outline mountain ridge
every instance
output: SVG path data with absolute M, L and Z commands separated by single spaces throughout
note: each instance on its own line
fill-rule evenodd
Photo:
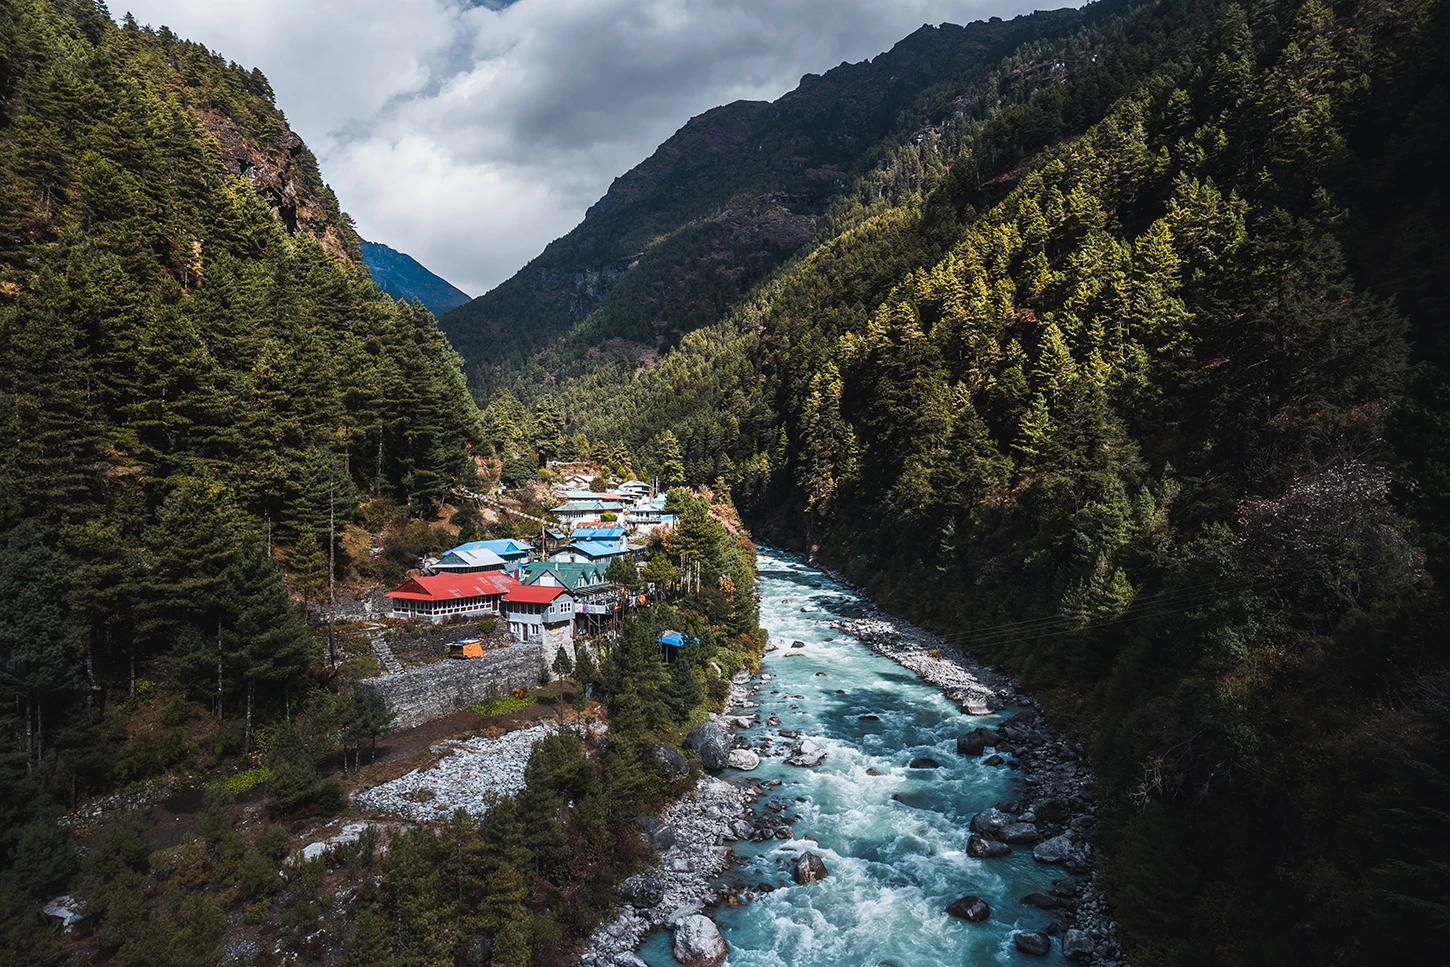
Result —
M 452 309 L 467 303 L 471 297 L 424 266 L 411 256 L 384 244 L 360 238 L 361 256 L 378 286 L 394 298 L 410 301 L 416 298 L 435 316 L 440 316 Z
M 863 155 L 904 118 L 913 101 L 931 85 L 982 63 L 991 55 L 1078 22 L 1079 11 L 1064 9 L 969 24 L 924 25 L 876 58 L 804 75 L 798 86 L 775 101 L 736 101 L 694 116 L 641 163 L 615 179 L 575 229 L 551 243 L 524 268 L 496 288 L 441 318 L 440 326 L 464 359 L 476 395 L 481 399 L 553 339 L 578 336 L 577 354 L 619 338 L 660 350 L 676 343 L 685 333 L 715 320 L 753 286 L 812 239 L 832 201 L 843 193 Z M 611 293 L 628 278 L 632 282 L 611 300 Z M 582 336 L 576 331 L 586 321 L 594 331 Z

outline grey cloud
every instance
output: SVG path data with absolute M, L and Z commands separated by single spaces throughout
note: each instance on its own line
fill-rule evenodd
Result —
M 193 0 L 128 0 L 138 21 L 170 27 L 268 75 L 290 120 L 319 156 L 325 174 L 365 235 L 407 252 L 469 292 L 479 293 L 500 282 L 575 223 L 615 177 L 639 162 L 690 117 L 737 98 L 773 99 L 793 87 L 802 74 L 876 55 L 924 23 L 1014 15 L 1029 8 L 1018 0 L 715 0 L 302 0 L 253 0 L 241 19 L 234 5 Z

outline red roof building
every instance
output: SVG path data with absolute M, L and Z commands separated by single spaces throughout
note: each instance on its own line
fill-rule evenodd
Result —
M 558 585 L 536 585 L 513 586 L 504 597 L 501 608 L 503 616 L 509 623 L 511 633 L 516 640 L 544 642 L 546 646 L 550 643 L 568 643 L 572 641 L 575 600 L 568 588 Z
M 514 589 L 522 586 L 512 575 L 498 572 L 481 572 L 413 577 L 385 595 L 393 601 L 392 617 L 401 618 L 426 617 L 435 621 L 447 616 L 477 614 L 499 614 L 502 599 Z
M 511 603 L 515 602 L 526 603 L 545 604 L 553 602 L 561 593 L 566 593 L 567 589 L 561 586 L 535 585 L 524 585 L 520 584 L 510 589 L 505 596 L 505 600 Z

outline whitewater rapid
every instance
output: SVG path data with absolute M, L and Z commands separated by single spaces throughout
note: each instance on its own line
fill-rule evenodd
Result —
M 739 907 L 720 906 L 713 915 L 731 949 L 730 967 L 872 967 L 883 962 L 912 967 L 1042 963 L 1014 948 L 1013 933 L 1044 929 L 1053 913 L 1020 904 L 1026 894 L 1046 891 L 1062 870 L 1034 863 L 1029 845 L 1002 859 L 973 859 L 966 854 L 971 815 L 1023 794 L 1016 772 L 955 751 L 956 736 L 1011 713 L 972 717 L 914 674 L 829 626 L 835 614 L 860 600 L 820 571 L 787 556 L 763 550 L 759 559 L 760 618 L 775 648 L 763 661 L 759 724 L 743 733 L 758 752 L 784 750 L 780 730 L 797 731 L 828 751 L 822 764 L 799 769 L 769 755 L 753 773 L 726 771 L 721 777 L 745 785 L 781 780 L 755 807 L 786 804 L 779 816 L 794 817 L 794 839 L 736 843 L 739 863 L 723 882 L 753 891 L 762 883 L 777 888 Z M 807 848 L 822 856 L 830 872 L 825 881 L 799 886 L 789 876 L 789 866 Z M 947 916 L 946 905 L 969 893 L 982 897 L 992 907 L 990 920 L 974 924 Z M 675 967 L 667 932 L 649 938 L 639 954 L 650 967 Z M 924 757 L 941 767 L 910 769 L 909 763 Z M 764 724 L 775 714 L 780 726 Z

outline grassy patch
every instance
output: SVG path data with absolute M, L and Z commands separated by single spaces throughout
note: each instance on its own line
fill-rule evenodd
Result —
M 264 766 L 247 770 L 217 782 L 217 785 L 234 795 L 238 795 L 256 786 L 269 780 L 272 776 L 272 771 Z
M 469 708 L 472 712 L 487 715 L 505 714 L 530 707 L 535 701 L 533 696 L 518 697 L 507 695 L 477 703 Z

